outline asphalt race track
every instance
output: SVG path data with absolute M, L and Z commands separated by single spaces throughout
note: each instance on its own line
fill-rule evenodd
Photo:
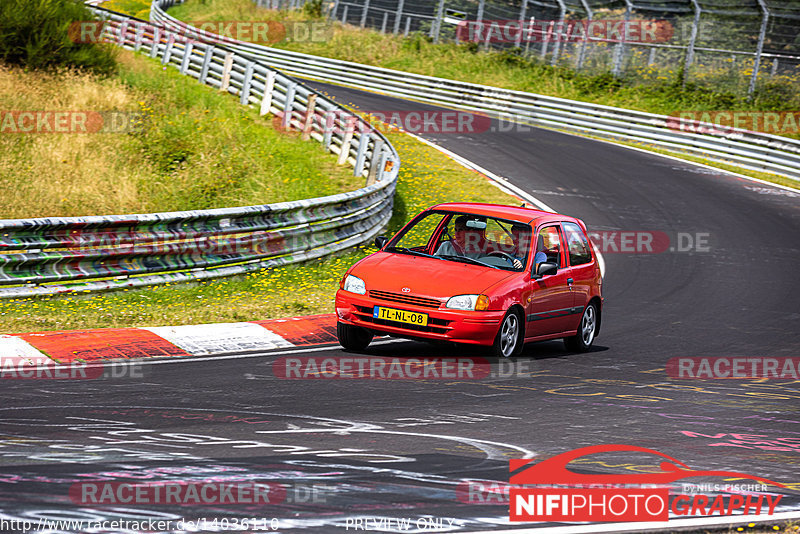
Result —
M 796 357 L 800 351 L 800 283 L 800 197 L 798 193 L 607 144 L 525 126 L 515 131 L 494 121 L 493 132 L 425 135 L 430 139 L 505 178 L 558 211 L 583 218 L 591 231 L 650 231 L 668 234 L 671 248 L 659 253 L 605 253 L 603 328 L 592 352 L 582 355 L 567 353 L 560 342 L 532 344 L 513 362 L 490 360 L 491 374 L 481 379 L 377 380 L 284 380 L 275 377 L 273 363 L 281 356 L 348 356 L 334 346 L 190 362 L 184 361 L 140 366 L 140 376 L 98 381 L 5 381 L 0 415 L 0 519 L 160 519 L 174 521 L 165 531 L 216 531 L 247 518 L 261 518 L 266 531 L 356 532 L 359 525 L 380 532 L 446 532 L 555 527 L 554 523 L 508 524 L 508 505 L 486 493 L 464 494 L 469 481 L 507 483 L 509 458 L 545 458 L 580 447 L 604 444 L 637 445 L 667 454 L 695 469 L 735 471 L 781 482 L 790 489 L 769 488 L 771 494 L 784 496 L 774 512 L 800 512 L 800 380 L 672 380 L 665 371 L 667 361 L 677 357 Z M 224 480 L 229 477 L 285 484 L 289 488 L 282 502 L 267 505 L 80 505 L 70 499 L 70 488 L 83 482 Z M 573 465 L 584 473 L 629 474 L 653 472 L 661 459 L 648 454 L 624 452 L 582 459 Z M 371 345 L 368 354 L 397 357 L 484 357 L 482 351 L 389 340 Z M 355 103 L 363 110 L 425 110 L 433 107 L 316 83 L 342 101 Z M 722 483 L 719 477 L 682 480 L 680 484 Z M 590 531 L 589 525 L 577 525 L 570 532 Z

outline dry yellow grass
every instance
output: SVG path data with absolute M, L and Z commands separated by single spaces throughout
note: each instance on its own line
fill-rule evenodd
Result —
M 204 86 L 157 61 L 129 52 L 119 53 L 119 76 L 105 79 L 75 72 L 48 74 L 0 67 L 0 100 L 3 111 L 95 111 L 134 112 L 143 125 L 137 131 L 125 133 L 0 133 L 0 187 L 15 194 L 0 205 L 0 219 L 160 212 L 264 204 L 317 197 L 355 190 L 363 185 L 363 179 L 354 177 L 351 168 L 336 165 L 336 158 L 325 151 L 319 143 L 303 141 L 298 134 L 276 131 L 271 116 L 261 118 L 257 110 L 241 106 L 236 98 Z
M 33 215 L 63 216 L 75 214 L 75 201 L 96 207 L 96 213 L 115 212 L 122 206 L 140 207 L 135 184 L 148 172 L 143 167 L 130 164 L 126 152 L 120 151 L 121 136 L 112 134 L 38 134 L 6 133 L 0 136 L 0 189 L 14 192 L 0 208 L 0 217 L 21 218 Z M 0 66 L 0 99 L 5 110 L 30 111 L 136 110 L 136 104 L 129 90 L 117 79 L 102 79 L 78 72 L 46 73 L 29 73 Z

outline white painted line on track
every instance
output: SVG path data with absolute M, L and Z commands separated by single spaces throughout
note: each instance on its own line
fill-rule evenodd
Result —
M 515 185 L 511 183 L 506 179 L 463 157 L 435 143 L 417 135 L 403 131 L 407 135 L 441 152 L 463 166 L 476 171 L 485 176 L 497 187 L 507 193 L 517 196 L 541 209 L 541 210 L 556 213 L 555 210 L 534 196 Z M 601 273 L 601 277 L 605 277 L 605 262 L 603 256 L 592 242 L 592 246 L 598 259 L 598 263 Z
M 800 518 L 800 511 L 793 511 L 773 514 L 768 516 L 760 515 L 709 517 L 678 519 L 670 520 L 666 522 L 642 522 L 594 524 L 588 523 L 554 527 L 537 527 L 517 529 L 470 531 L 470 534 L 566 534 L 605 533 L 639 531 L 645 531 L 649 532 L 658 531 L 672 532 L 677 528 L 695 528 L 723 526 L 744 523 L 773 523 Z

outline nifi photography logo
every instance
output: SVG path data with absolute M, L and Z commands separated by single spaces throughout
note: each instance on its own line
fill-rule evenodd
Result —
M 696 493 L 688 494 L 670 494 L 670 483 L 693 477 L 723 477 L 758 481 L 757 487 L 766 489 L 765 484 L 785 488 L 782 484 L 764 478 L 731 471 L 695 470 L 669 456 L 648 448 L 617 444 L 609 444 L 579 448 L 539 462 L 532 459 L 510 459 L 509 513 L 511 521 L 580 521 L 603 522 L 668 521 L 670 516 L 701 516 L 742 514 L 747 515 L 772 515 L 783 496 L 772 493 L 757 495 L 752 492 L 720 494 L 715 497 Z M 611 452 L 637 452 L 657 455 L 667 460 L 660 463 L 661 472 L 629 474 L 583 474 L 567 469 L 567 464 L 583 456 Z

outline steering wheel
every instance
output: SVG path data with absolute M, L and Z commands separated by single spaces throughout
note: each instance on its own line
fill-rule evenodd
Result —
M 515 258 L 510 255 L 507 253 L 500 251 L 492 251 L 487 254 L 487 256 L 497 256 L 507 261 L 513 266 L 513 265 Z

